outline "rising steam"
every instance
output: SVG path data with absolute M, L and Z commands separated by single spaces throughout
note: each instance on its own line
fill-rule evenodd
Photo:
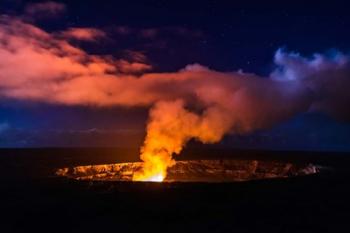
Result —
M 270 127 L 299 113 L 310 111 L 324 112 L 342 120 L 350 120 L 350 111 L 348 107 L 350 93 L 347 89 L 349 82 L 350 67 L 349 56 L 337 52 L 327 55 L 316 54 L 309 59 L 295 53 L 287 53 L 282 50 L 277 51 L 275 57 L 276 68 L 269 77 L 262 77 L 252 74 L 237 72 L 224 73 L 211 70 L 198 64 L 190 65 L 181 71 L 170 73 L 145 73 L 152 68 L 148 63 L 137 61 L 116 60 L 108 56 L 92 55 L 81 49 L 74 46 L 64 37 L 64 33 L 48 33 L 35 26 L 7 16 L 1 16 L 0 24 L 0 97 L 67 105 L 80 105 L 100 107 L 107 106 L 123 106 L 127 107 L 142 106 L 150 109 L 150 113 L 146 137 L 141 152 L 141 158 L 144 162 L 143 169 L 134 174 L 134 180 L 145 180 L 162 181 L 166 176 L 167 168 L 174 164 L 173 154 L 179 154 L 184 146 L 191 138 L 206 143 L 216 143 L 227 133 L 246 133 L 251 131 Z

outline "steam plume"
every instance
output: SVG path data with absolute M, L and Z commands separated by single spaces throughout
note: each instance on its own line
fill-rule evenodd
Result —
M 338 52 L 328 55 L 316 54 L 310 58 L 306 58 L 296 53 L 288 53 L 282 50 L 277 51 L 275 57 L 276 68 L 269 77 L 262 77 L 252 74 L 237 72 L 226 73 L 215 71 L 197 64 L 190 65 L 177 72 L 169 73 L 144 73 L 152 69 L 150 65 L 142 61 L 128 61 L 107 56 L 92 55 L 74 46 L 56 33 L 50 34 L 35 26 L 7 16 L 1 16 L 0 22 L 0 97 L 68 105 L 107 106 L 120 106 L 131 107 L 140 106 L 151 108 L 146 137 L 141 153 L 141 159 L 145 162 L 143 170 L 135 174 L 134 180 L 162 180 L 166 175 L 166 169 L 173 164 L 173 154 L 178 154 L 190 139 L 195 139 L 205 143 L 219 142 L 226 133 L 246 133 L 256 130 L 270 127 L 299 113 L 310 111 L 324 112 L 343 120 L 350 120 L 350 111 L 348 107 L 350 96 L 348 90 L 350 69 L 349 56 Z

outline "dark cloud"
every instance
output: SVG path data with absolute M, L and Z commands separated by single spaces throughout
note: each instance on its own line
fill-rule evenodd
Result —
M 48 2 L 31 3 L 27 4 L 25 8 L 25 17 L 31 19 L 41 19 L 56 18 L 62 15 L 66 10 L 66 6 L 62 3 L 60 3 L 52 1 L 46 1 Z

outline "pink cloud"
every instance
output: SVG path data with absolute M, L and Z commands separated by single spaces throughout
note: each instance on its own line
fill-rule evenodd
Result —
M 191 65 L 177 72 L 169 73 L 147 73 L 152 67 L 143 61 L 128 61 L 121 59 L 114 59 L 110 56 L 100 56 L 89 54 L 85 51 L 72 45 L 68 41 L 53 34 L 48 33 L 35 26 L 10 17 L 0 17 L 0 95 L 4 97 L 71 105 L 116 106 L 139 106 L 150 107 L 160 101 L 173 101 L 182 100 L 180 106 L 199 106 L 203 111 L 203 117 L 211 118 L 201 122 L 203 129 L 214 124 L 216 128 L 221 129 L 219 135 L 232 130 L 236 132 L 248 132 L 255 129 L 264 128 L 293 116 L 298 113 L 308 111 L 312 105 L 323 104 L 321 109 L 325 109 L 329 101 L 335 101 L 340 98 L 345 101 L 338 101 L 337 109 L 331 109 L 341 114 L 349 97 L 346 90 L 340 87 L 344 86 L 349 69 L 349 57 L 343 57 L 338 59 L 328 60 L 324 57 L 310 60 L 287 54 L 277 54 L 277 64 L 284 68 L 282 73 L 274 72 L 274 76 L 279 75 L 281 80 L 293 70 L 293 74 L 301 76 L 296 72 L 301 69 L 307 71 L 308 76 L 301 79 L 280 81 L 275 78 L 261 78 L 256 75 L 239 72 L 224 73 L 215 71 L 197 64 Z M 336 83 L 338 91 L 334 91 L 330 83 Z M 319 95 L 329 99 L 318 99 Z
M 73 39 L 85 41 L 96 41 L 97 39 L 106 37 L 106 33 L 104 31 L 94 28 L 69 28 L 61 33 L 61 35 L 65 38 L 69 39 Z
M 91 55 L 67 42 L 32 25 L 8 18 L 3 20 L 0 30 L 0 78 L 1 96 L 72 105 L 85 105 L 108 106 L 112 105 L 131 106 L 150 106 L 159 101 L 182 99 L 187 103 L 195 102 L 206 108 L 210 106 L 217 106 L 221 109 L 227 109 L 228 118 L 236 119 L 243 131 L 252 128 L 258 128 L 268 125 L 269 119 L 283 119 L 299 109 L 305 109 L 309 99 L 303 99 L 298 92 L 292 92 L 294 85 L 286 84 L 241 73 L 220 73 L 198 65 L 190 66 L 186 69 L 173 73 L 156 73 L 142 74 L 151 68 L 149 64 L 138 62 L 129 62 L 125 60 L 115 60 L 110 57 Z M 292 94 L 284 97 L 284 92 L 289 89 Z M 295 100 L 300 98 L 306 103 L 302 104 Z M 243 114 L 235 116 L 236 111 Z M 256 115 L 257 111 L 261 113 Z
M 65 80 L 82 76 L 104 76 L 110 73 L 140 72 L 145 67 L 149 68 L 150 66 L 145 64 L 128 62 L 121 60 L 113 60 L 109 57 L 91 55 L 80 49 L 72 45 L 64 39 L 58 38 L 53 34 L 50 34 L 32 25 L 10 17 L 1 17 L 0 22 L 0 56 L 1 72 L 0 77 L 2 81 L 1 86 L 14 87 L 24 90 L 19 86 L 22 85 L 26 89 L 25 93 L 29 93 L 29 89 L 40 84 L 51 87 L 56 86 L 55 82 L 59 82 Z M 13 92 L 7 89 L 6 93 Z M 12 90 L 19 94 L 19 91 Z
M 142 73 L 144 72 L 152 69 L 152 66 L 144 63 L 136 62 L 131 62 L 124 60 L 119 60 L 116 65 L 118 69 L 119 70 L 124 73 Z
M 277 69 L 268 77 L 263 78 L 256 75 L 239 72 L 219 72 L 197 64 L 190 65 L 176 72 L 166 73 L 147 73 L 152 68 L 149 64 L 139 61 L 132 62 L 107 56 L 93 55 L 69 43 L 66 39 L 44 31 L 35 26 L 10 17 L 2 16 L 0 20 L 0 97 L 43 102 L 54 104 L 92 106 L 99 107 L 114 106 L 151 108 L 145 141 L 140 158 L 152 169 L 152 161 L 163 161 L 166 167 L 172 165 L 172 154 L 178 154 L 189 140 L 195 139 L 205 143 L 218 142 L 226 133 L 248 133 L 255 130 L 267 128 L 286 120 L 298 114 L 312 110 L 328 113 L 344 120 L 350 120 L 350 113 L 348 106 L 350 99 L 349 91 L 350 57 L 339 53 L 331 58 L 317 53 L 313 58 L 305 58 L 295 53 L 286 53 L 278 51 L 275 58 Z M 196 110 L 191 109 L 194 105 Z

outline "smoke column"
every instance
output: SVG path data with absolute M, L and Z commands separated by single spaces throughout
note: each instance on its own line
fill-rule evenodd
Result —
M 110 56 L 92 55 L 73 45 L 70 40 L 74 34 L 74 40 L 80 39 L 94 42 L 96 36 L 107 36 L 97 30 L 80 28 L 78 36 L 72 31 L 48 33 L 32 24 L 26 23 L 19 19 L 7 16 L 0 16 L 0 99 L 13 99 L 62 105 L 99 107 L 114 106 L 150 108 L 150 113 L 146 137 L 141 152 L 141 158 L 144 162 L 143 169 L 134 174 L 134 180 L 145 180 L 160 181 L 166 178 L 166 169 L 174 164 L 173 154 L 179 154 L 187 142 L 192 139 L 207 143 L 217 143 L 226 133 L 248 133 L 252 131 L 271 127 L 300 113 L 313 111 L 322 112 L 342 121 L 348 121 L 350 117 L 348 105 L 350 98 L 349 85 L 350 65 L 349 56 L 337 51 L 326 54 L 315 54 L 310 57 L 304 57 L 299 54 L 278 50 L 274 56 L 275 68 L 269 77 L 261 77 L 254 74 L 239 72 L 219 72 L 197 64 L 188 65 L 180 71 L 169 73 L 151 73 L 152 66 L 139 60 L 114 59 Z

